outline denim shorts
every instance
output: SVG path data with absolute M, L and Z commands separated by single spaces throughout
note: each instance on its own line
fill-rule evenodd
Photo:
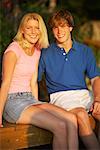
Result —
M 19 92 L 17 93 L 8 94 L 7 100 L 4 108 L 3 116 L 5 120 L 12 123 L 16 123 L 16 122 L 19 118 L 21 114 L 23 111 L 24 110 L 30 106 L 33 105 L 41 104 L 46 103 L 38 100 L 37 100 L 33 97 L 31 92 Z

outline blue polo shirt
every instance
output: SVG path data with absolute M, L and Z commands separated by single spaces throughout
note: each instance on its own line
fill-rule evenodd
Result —
M 74 90 L 83 89 L 87 89 L 86 81 L 85 80 L 86 76 L 91 79 L 95 77 L 100 75 L 98 70 L 97 69 L 96 65 L 96 61 L 93 54 L 92 49 L 87 46 L 74 40 L 73 43 L 72 47 L 68 53 L 65 52 L 64 48 L 62 48 L 58 47 L 56 43 L 52 43 L 48 48 L 44 49 L 42 49 L 42 51 L 40 59 L 39 66 L 38 80 L 39 82 L 42 78 L 42 74 L 44 73 L 45 75 L 47 88 L 49 94 L 54 93 L 60 91 Z

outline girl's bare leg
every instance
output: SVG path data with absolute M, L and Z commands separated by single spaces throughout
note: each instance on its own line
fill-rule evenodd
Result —
M 61 108 L 51 104 L 46 104 L 42 105 L 39 105 L 37 106 L 47 111 L 57 117 L 59 116 L 59 118 L 64 119 L 62 120 L 66 121 L 67 126 L 68 130 L 68 146 L 69 150 L 77 150 L 78 148 L 78 138 L 77 123 L 77 119 L 75 115 L 74 114 L 67 111 L 63 109 L 61 109 Z
M 23 111 L 20 117 L 16 123 L 27 124 L 32 124 L 41 128 L 42 128 L 46 129 L 50 131 L 54 134 L 53 139 L 53 150 L 59 150 L 57 149 L 63 150 L 67 150 L 68 148 L 67 144 L 68 146 L 67 139 L 68 139 L 67 134 L 67 128 L 66 123 L 63 119 L 61 120 L 58 115 L 58 117 L 57 117 L 51 114 L 45 110 L 39 107 L 36 107 L 40 105 L 38 105 L 34 105 L 36 106 L 31 106 Z
M 79 134 L 84 144 L 88 150 L 98 150 L 100 149 L 99 144 L 99 142 L 98 142 L 96 137 L 91 127 L 88 114 L 85 110 L 84 108 L 76 108 L 70 111 L 75 114 L 76 114 L 78 122 L 79 128 Z

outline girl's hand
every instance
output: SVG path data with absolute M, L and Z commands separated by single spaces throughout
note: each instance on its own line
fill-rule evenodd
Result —
M 3 127 L 2 120 L 2 116 L 0 116 L 0 127 Z

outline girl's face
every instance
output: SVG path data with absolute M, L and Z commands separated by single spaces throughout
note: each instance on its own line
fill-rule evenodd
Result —
M 70 27 L 65 23 L 61 23 L 63 24 L 58 25 L 55 27 L 53 27 L 53 33 L 55 38 L 57 42 L 58 43 L 63 44 L 67 42 L 70 37 L 70 34 L 72 30 L 72 27 Z
M 22 32 L 25 40 L 28 40 L 26 41 L 33 45 L 35 45 L 39 39 L 40 37 L 41 32 L 40 34 L 39 24 L 38 21 L 34 19 L 32 19 L 28 20 L 28 21 L 24 26 Z

